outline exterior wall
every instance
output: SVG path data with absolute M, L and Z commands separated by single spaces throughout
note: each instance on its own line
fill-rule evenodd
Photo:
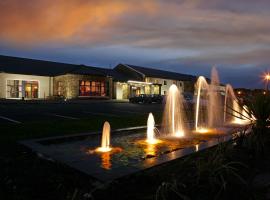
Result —
M 6 88 L 5 84 L 4 73 L 0 73 L 0 98 L 6 98 L 5 91 L 6 93 Z
M 116 99 L 121 100 L 123 99 L 123 85 L 120 83 L 115 83 L 116 87 Z
M 147 82 L 159 84 L 163 85 L 161 87 L 161 95 L 165 95 L 168 91 L 170 87 L 172 84 L 176 84 L 176 85 L 182 93 L 183 91 L 184 93 L 184 82 L 182 81 L 166 79 L 150 77 L 146 77 L 148 78 L 145 78 L 145 82 Z M 166 85 L 165 86 L 164 81 L 166 81 Z
M 87 75 L 69 74 L 65 74 L 67 75 L 63 75 L 54 77 L 54 86 L 53 93 L 54 95 L 58 95 L 58 82 L 62 82 L 62 88 L 63 88 L 62 92 L 63 96 L 70 99 L 71 98 L 75 98 L 79 97 L 79 81 L 90 81 L 104 81 L 109 83 L 109 95 L 103 98 L 112 98 L 112 79 L 110 78 L 97 76 L 91 75 Z M 97 98 L 101 96 L 99 96 L 88 96 L 90 97 Z M 108 91 L 107 89 L 106 87 L 106 91 Z M 88 97 L 87 95 L 86 98 Z
M 124 99 L 128 99 L 129 98 L 130 88 L 129 84 L 120 82 L 114 82 L 115 94 L 115 99 L 120 100 Z
M 6 98 L 7 96 L 7 90 L 6 83 L 7 85 L 7 80 L 13 80 L 38 81 L 39 85 L 38 92 L 38 98 L 45 98 L 51 95 L 52 95 L 52 78 L 50 77 L 44 76 L 26 75 L 18 74 L 0 73 L 0 98 Z

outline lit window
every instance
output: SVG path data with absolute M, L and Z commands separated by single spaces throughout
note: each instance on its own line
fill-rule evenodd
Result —
M 14 80 L 7 80 L 7 98 L 19 98 L 23 97 L 28 98 L 38 98 L 39 85 L 38 81 Z
M 79 96 L 106 96 L 105 83 L 105 81 L 80 81 Z

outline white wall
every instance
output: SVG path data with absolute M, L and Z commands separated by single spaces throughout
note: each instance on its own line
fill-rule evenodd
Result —
M 123 99 L 123 89 L 122 84 L 118 83 L 116 83 L 116 99 L 121 100 Z
M 164 95 L 164 91 L 166 91 L 166 93 L 167 93 L 169 89 L 172 84 L 176 84 L 176 85 L 182 93 L 183 91 L 184 93 L 184 83 L 183 81 L 175 80 L 165 79 L 157 78 L 147 77 L 146 80 L 146 82 L 148 82 L 160 84 L 162 85 L 161 88 L 161 95 Z M 168 82 L 166 83 L 168 84 L 164 85 L 164 81 Z
M 52 95 L 53 89 L 52 91 L 53 85 L 52 78 L 44 76 L 25 75 L 18 74 L 0 73 L 0 98 L 6 98 L 6 88 L 7 80 L 23 80 L 34 81 L 38 81 L 39 83 L 39 91 L 38 98 L 42 98 Z M 50 91 L 50 87 L 51 85 L 51 89 Z M 51 80 L 51 84 L 50 82 Z M 50 93 L 51 91 L 51 95 Z

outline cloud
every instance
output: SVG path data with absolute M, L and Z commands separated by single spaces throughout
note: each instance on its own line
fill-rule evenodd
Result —
M 107 65 L 120 62 L 130 62 L 134 64 L 156 65 L 161 68 L 192 74 L 205 73 L 213 65 L 219 66 L 226 80 L 239 80 L 231 72 L 234 68 L 241 75 L 240 71 L 249 68 L 245 72 L 255 74 L 257 70 L 269 65 L 270 41 L 270 16 L 270 0 L 169 0 L 53 0 L 30 0 L 26 1 L 16 0 L 0 0 L 0 41 L 1 45 L 0 52 L 15 52 L 10 50 L 12 48 L 24 55 L 39 55 L 43 55 L 46 59 L 50 57 L 62 61 L 74 61 L 89 64 Z
M 153 1 L 142 2 L 139 7 L 134 6 L 136 1 L 123 1 L 117 0 L 113 1 L 97 0 L 99 1 L 81 0 L 57 0 L 53 1 L 41 0 L 31 0 L 23 2 L 19 0 L 4 0 L 0 2 L 0 25 L 1 29 L 0 36 L 2 40 L 7 40 L 10 42 L 27 44 L 44 43 L 48 41 L 54 41 L 78 44 L 83 43 L 86 41 L 90 43 L 101 41 L 107 36 L 109 36 L 108 27 L 113 28 L 113 24 L 117 22 L 117 19 L 123 15 L 127 15 L 133 12 L 139 13 L 144 12 L 149 13 L 154 12 L 154 6 Z
M 0 2 L 0 24 L 1 30 L 0 35 L 1 39 L 13 43 L 20 43 L 33 45 L 51 42 L 65 43 L 72 45 L 126 45 L 150 48 L 184 48 L 203 49 L 218 46 L 222 48 L 222 46 L 235 46 L 247 43 L 255 43 L 270 44 L 270 21 L 265 19 L 269 14 L 248 13 L 243 12 L 244 8 L 248 11 L 252 9 L 252 6 L 258 4 L 265 9 L 267 2 L 254 4 L 253 1 L 247 0 L 251 5 L 247 6 L 246 0 L 235 1 L 215 0 L 196 0 L 192 1 L 188 0 L 172 1 L 156 1 L 152 0 L 146 1 L 137 1 L 133 0 L 129 1 L 119 0 L 109 1 L 103 0 L 99 1 L 81 0 L 65 0 L 47 1 L 43 0 L 27 1 L 22 4 L 20 0 L 5 0 Z M 230 8 L 235 6 L 235 10 L 233 13 Z

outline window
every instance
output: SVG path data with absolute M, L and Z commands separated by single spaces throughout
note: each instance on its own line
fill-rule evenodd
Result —
M 164 95 L 166 95 L 166 91 L 164 91 Z
M 22 95 L 26 98 L 38 98 L 38 82 L 36 81 L 22 81 L 22 85 L 24 90 L 24 95 Z
M 167 85 L 167 81 L 164 80 L 164 84 L 162 85 Z
M 62 96 L 63 94 L 63 82 L 59 81 L 57 83 L 57 92 L 59 96 Z
M 106 96 L 105 83 L 105 81 L 80 81 L 79 96 Z
M 7 98 L 23 98 L 21 97 L 30 98 L 38 98 L 39 85 L 38 81 L 34 81 L 18 80 L 7 80 Z
M 179 83 L 180 87 L 182 87 L 182 82 Z
M 7 98 L 18 98 L 20 97 L 21 89 L 21 85 L 19 85 L 19 80 L 7 80 Z

